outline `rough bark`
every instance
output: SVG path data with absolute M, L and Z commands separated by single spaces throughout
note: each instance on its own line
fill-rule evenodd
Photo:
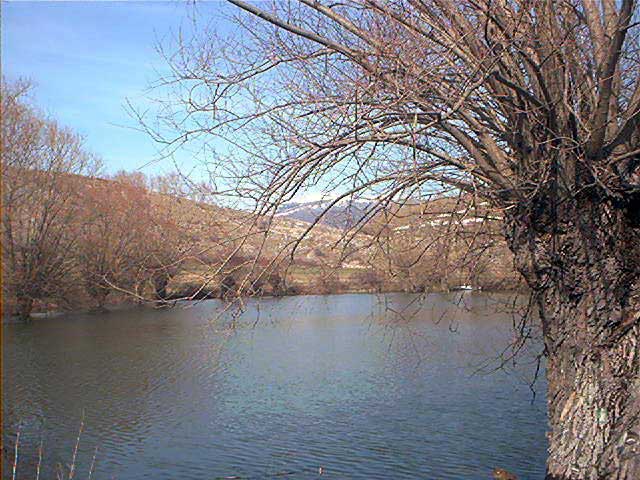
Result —
M 590 192 L 555 205 L 549 203 L 550 196 L 525 211 L 513 212 L 507 221 L 507 238 L 516 257 L 517 266 L 531 287 L 537 303 L 542 324 L 547 362 L 549 430 L 549 455 L 547 465 L 547 479 L 607 479 L 630 480 L 640 478 L 640 205 L 637 197 L 622 202 L 609 200 Z

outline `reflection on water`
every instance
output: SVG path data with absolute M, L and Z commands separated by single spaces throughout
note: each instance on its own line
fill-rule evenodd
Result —
M 141 308 L 98 315 L 77 315 L 39 321 L 29 325 L 5 325 L 3 332 L 3 411 L 5 440 L 21 428 L 21 459 L 17 478 L 34 478 L 38 443 L 44 443 L 44 478 L 53 478 L 55 464 L 69 464 L 82 416 L 85 423 L 78 454 L 77 477 L 86 478 L 97 445 L 96 478 L 210 479 L 222 477 L 261 478 L 318 478 L 322 466 L 322 478 L 349 479 L 490 479 L 492 467 L 501 466 L 527 479 L 544 478 L 546 416 L 543 379 L 536 384 L 537 396 L 533 398 L 527 383 L 536 369 L 526 352 L 509 368 L 489 375 L 473 373 L 508 345 L 513 338 L 511 318 L 486 296 L 465 293 L 466 310 L 451 308 L 452 297 L 431 294 L 419 307 L 411 303 L 415 297 L 400 295 L 351 295 L 263 299 L 251 303 L 233 332 L 225 331 L 216 318 L 221 306 L 216 300 L 165 311 Z M 403 312 L 404 319 L 390 311 Z

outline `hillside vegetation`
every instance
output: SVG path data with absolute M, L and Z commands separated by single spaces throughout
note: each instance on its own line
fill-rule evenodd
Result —
M 233 295 L 273 295 L 387 291 L 420 291 L 447 290 L 463 284 L 485 289 L 513 289 L 519 286 L 518 277 L 513 270 L 508 250 L 499 240 L 500 216 L 483 205 L 475 205 L 464 198 L 445 198 L 393 207 L 380 212 L 360 232 L 346 231 L 320 224 L 309 230 L 310 223 L 285 217 L 266 218 L 154 190 L 151 181 L 140 174 L 121 173 L 109 179 L 65 175 L 56 179 L 72 197 L 58 215 L 66 221 L 58 238 L 39 238 L 43 253 L 56 246 L 48 241 L 66 245 L 65 259 L 55 258 L 51 262 L 65 262 L 65 267 L 52 285 L 45 285 L 33 298 L 35 309 L 104 308 L 107 304 L 128 301 L 162 301 L 181 298 L 223 297 Z M 3 297 L 6 311 L 11 314 L 18 310 L 19 276 L 4 264 Z M 22 213 L 28 217 L 41 208 L 42 197 L 38 194 L 22 205 Z M 30 229 L 28 219 L 13 218 L 14 229 Z M 22 178 L 39 176 L 38 172 L 15 172 L 14 176 Z M 459 204 L 454 215 L 449 214 L 452 201 Z M 17 236 L 25 241 L 34 235 L 25 232 Z M 37 269 L 30 267 L 33 275 L 38 276 Z
M 55 180 L 64 184 L 71 198 L 64 208 L 64 232 L 49 241 L 66 245 L 64 271 L 55 277 L 55 283 L 43 287 L 32 299 L 35 310 L 92 308 L 101 309 L 110 304 L 132 301 L 151 301 L 162 303 L 174 299 L 227 298 L 238 295 L 275 295 L 397 291 L 441 291 L 465 285 L 486 289 L 513 289 L 519 286 L 518 277 L 513 271 L 509 252 L 499 239 L 500 217 L 482 205 L 474 205 L 463 198 L 442 198 L 427 202 L 392 207 L 380 212 L 360 231 L 347 231 L 320 224 L 310 230 L 310 223 L 285 217 L 263 217 L 162 192 L 170 188 L 152 189 L 152 184 L 162 184 L 162 178 L 151 181 L 140 174 L 121 173 L 109 179 L 64 175 Z M 3 297 L 6 313 L 17 313 L 20 307 L 17 296 L 20 276 L 4 265 Z M 26 216 L 38 210 L 39 205 L 22 204 Z M 57 247 L 41 237 L 42 252 Z M 459 207 L 454 215 L 448 214 L 451 202 L 457 202 Z M 38 176 L 37 172 L 20 172 L 19 177 Z M 18 229 L 31 224 L 13 219 Z M 39 194 L 31 202 L 42 202 Z
M 468 197 L 448 197 L 386 205 L 370 214 L 367 222 L 351 222 L 348 229 L 331 226 L 330 222 L 312 222 L 291 218 L 281 212 L 266 216 L 215 205 L 215 196 L 206 195 L 177 173 L 149 178 L 140 173 L 121 172 L 108 178 L 99 178 L 100 161 L 85 151 L 80 137 L 39 112 L 24 100 L 29 84 L 2 84 L 2 153 L 2 288 L 4 313 L 28 318 L 32 311 L 89 308 L 102 309 L 110 304 L 133 301 L 163 304 L 175 299 L 226 298 L 254 295 L 320 294 L 349 292 L 446 290 L 462 285 L 488 289 L 519 288 L 519 279 L 512 267 L 512 258 L 498 234 L 502 220 L 498 213 Z

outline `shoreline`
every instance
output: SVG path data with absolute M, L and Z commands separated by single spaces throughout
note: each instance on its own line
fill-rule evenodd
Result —
M 455 294 L 478 294 L 495 295 L 506 294 L 519 295 L 527 293 L 527 289 L 466 289 L 432 290 L 420 292 L 416 292 L 401 290 L 387 290 L 381 291 L 371 289 L 367 290 L 362 289 L 358 290 L 340 291 L 328 293 L 295 293 L 276 295 L 252 295 L 224 298 L 205 296 L 201 298 L 192 298 L 180 297 L 168 299 L 162 303 L 158 301 L 150 300 L 144 302 L 126 301 L 109 304 L 102 309 L 90 308 L 83 308 L 63 310 L 35 311 L 27 322 L 14 315 L 2 315 L 2 324 L 26 324 L 58 318 L 65 315 L 79 315 L 96 316 L 141 308 L 148 309 L 152 308 L 160 311 L 175 308 L 181 304 L 208 301 L 217 301 L 223 303 L 230 303 L 235 299 L 251 300 L 270 299 L 281 299 L 298 297 L 338 296 L 349 295 L 377 295 L 400 294 L 414 295 Z

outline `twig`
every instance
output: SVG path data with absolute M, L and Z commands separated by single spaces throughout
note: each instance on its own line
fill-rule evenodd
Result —
M 93 472 L 94 470 L 95 462 L 98 450 L 98 446 L 96 446 L 94 452 L 94 453 L 90 467 L 88 478 L 88 480 L 90 480 Z
M 84 426 L 84 409 L 83 411 L 80 426 L 73 453 L 72 460 L 70 467 L 68 478 L 70 480 L 73 478 L 75 471 L 75 464 L 81 436 Z
M 12 471 L 12 480 L 16 480 L 16 475 L 18 460 L 18 452 L 19 444 L 20 432 L 20 428 L 18 428 L 16 435 L 16 440 L 14 454 L 14 459 Z
M 41 466 L 43 449 L 43 441 L 41 437 L 40 447 L 39 445 L 38 454 L 38 463 L 36 469 L 36 480 L 39 480 Z

